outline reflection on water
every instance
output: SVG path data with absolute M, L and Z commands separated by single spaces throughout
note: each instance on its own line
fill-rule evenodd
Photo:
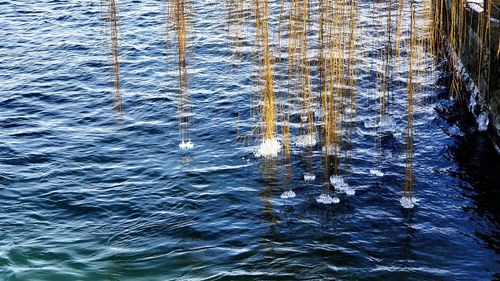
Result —
M 459 183 L 461 195 L 474 203 L 465 205 L 463 209 L 472 214 L 474 220 L 487 220 L 496 225 L 493 228 L 485 227 L 485 225 L 479 226 L 476 230 L 477 237 L 482 240 L 487 247 L 496 250 L 500 247 L 499 243 L 496 238 L 500 233 L 499 223 L 500 219 L 500 214 L 498 211 L 498 203 L 500 195 L 497 189 L 498 182 L 498 178 L 497 174 L 500 169 L 500 163 L 495 150 L 487 136 L 483 134 L 478 135 L 469 131 L 471 127 L 475 127 L 476 123 L 468 114 L 468 110 L 464 104 L 458 104 L 448 108 L 440 108 L 440 114 L 448 123 L 454 125 L 446 132 L 455 139 L 455 142 L 448 147 L 447 156 L 453 159 L 458 165 L 457 169 L 451 172 L 453 176 L 464 180 Z

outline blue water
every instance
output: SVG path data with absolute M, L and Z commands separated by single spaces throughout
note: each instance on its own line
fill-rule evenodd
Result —
M 177 113 L 177 71 L 175 60 L 167 55 L 170 45 L 165 29 L 165 4 L 161 1 L 119 1 L 119 25 L 120 95 L 114 88 L 109 24 L 100 1 L 0 0 L 0 280 L 296 280 L 493 280 L 500 275 L 498 192 L 500 162 L 486 137 L 468 132 L 473 124 L 447 96 L 447 90 L 440 78 L 448 76 L 437 64 L 429 63 L 430 71 L 418 79 L 425 90 L 415 101 L 414 156 L 415 208 L 408 210 L 400 206 L 405 172 L 405 134 L 389 133 L 374 141 L 373 130 L 365 127 L 365 121 L 376 121 L 378 114 L 377 98 L 373 96 L 375 68 L 366 67 L 372 60 L 362 61 L 358 73 L 358 108 L 350 144 L 341 146 L 340 169 L 345 181 L 357 191 L 355 196 L 337 195 L 341 203 L 330 205 L 316 203 L 316 197 L 325 192 L 323 158 L 319 144 L 308 154 L 295 146 L 293 153 L 292 176 L 285 180 L 281 161 L 260 159 L 253 156 L 253 142 L 237 142 L 238 134 L 247 132 L 256 124 L 250 115 L 250 95 L 258 90 L 250 75 L 253 63 L 250 49 L 238 57 L 231 48 L 222 1 L 197 1 L 193 6 L 193 24 L 190 41 L 189 85 L 193 113 L 191 137 L 196 147 L 191 150 L 180 150 Z M 405 128 L 404 86 L 394 82 L 391 110 L 397 128 Z M 292 188 L 297 197 L 284 200 L 279 195 Z M 315 173 L 316 180 L 306 183 L 302 176 L 307 172 Z M 372 175 L 369 169 L 380 169 L 384 176 Z M 394 81 L 406 81 L 395 72 Z M 360 26 L 367 25 L 368 19 L 361 20 Z M 115 107 L 117 98 L 123 110 Z

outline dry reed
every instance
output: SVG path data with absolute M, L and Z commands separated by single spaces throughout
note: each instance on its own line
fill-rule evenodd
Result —
M 260 80 L 260 115 L 262 126 L 262 136 L 263 140 L 272 140 L 276 138 L 276 103 L 274 89 L 273 61 L 274 59 L 271 52 L 269 38 L 269 25 L 268 21 L 269 15 L 269 5 L 268 0 L 254 0 L 255 8 L 255 17 L 257 41 L 260 47 L 260 51 L 258 55 Z
M 191 127 L 192 117 L 188 78 L 188 40 L 189 30 L 190 8 L 191 4 L 189 0 L 172 0 L 167 2 L 167 12 L 171 29 L 175 32 L 175 40 L 177 44 L 177 48 L 176 52 L 177 56 L 178 76 L 178 81 L 179 85 L 178 92 L 178 117 L 180 141 L 181 148 L 192 148 L 191 137 Z
M 121 93 L 120 65 L 119 37 L 119 22 L 118 9 L 116 0 L 109 0 L 107 4 L 107 18 L 109 23 L 110 31 L 111 46 L 112 68 L 112 83 L 114 91 L 113 98 L 113 108 L 119 112 L 123 112 L 123 103 Z

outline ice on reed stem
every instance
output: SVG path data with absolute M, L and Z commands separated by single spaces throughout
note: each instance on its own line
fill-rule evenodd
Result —
M 410 209 L 414 208 L 416 201 L 413 197 L 405 196 L 403 196 L 400 200 L 401 207 L 405 208 L 406 209 Z
M 483 111 L 476 119 L 476 121 L 478 125 L 478 129 L 480 132 L 484 132 L 487 131 L 489 123 L 488 113 L 484 112 Z
M 303 135 L 299 136 L 296 142 L 296 145 L 299 147 L 312 147 L 316 145 L 317 143 L 317 139 L 315 134 L 306 134 L 308 135 Z
M 304 181 L 313 181 L 317 178 L 316 177 L 314 174 L 310 173 L 305 173 L 304 176 Z
M 340 202 L 340 199 L 337 197 L 333 197 L 333 199 L 330 195 L 326 194 L 321 194 L 320 196 L 316 198 L 316 202 L 318 203 L 325 204 L 336 204 Z
M 285 199 L 294 198 L 296 195 L 294 191 L 292 190 L 288 190 L 290 191 L 286 191 L 281 194 L 280 198 Z
M 278 140 L 277 138 L 273 138 L 269 139 L 264 139 L 257 149 L 255 153 L 256 158 L 257 157 L 272 158 L 276 158 L 281 150 L 281 144 Z
M 194 145 L 190 140 L 186 142 L 186 140 L 185 142 L 184 140 L 179 143 L 179 147 L 182 149 L 190 149 L 194 148 Z
M 331 183 L 335 188 L 338 192 L 342 192 L 347 194 L 348 195 L 355 195 L 355 190 L 348 185 L 341 176 L 335 176 L 335 175 L 330 177 L 330 181 Z

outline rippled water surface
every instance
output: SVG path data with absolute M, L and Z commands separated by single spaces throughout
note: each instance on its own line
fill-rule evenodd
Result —
M 468 134 L 469 122 L 446 97 L 447 89 L 437 81 L 446 75 L 433 64 L 417 79 L 425 91 L 415 98 L 414 156 L 415 208 L 408 210 L 400 206 L 405 172 L 405 98 L 400 98 L 406 86 L 395 83 L 391 104 L 392 132 L 375 141 L 370 124 L 377 122 L 378 105 L 372 89 L 378 67 L 358 67 L 358 107 L 350 143 L 343 145 L 340 168 L 345 182 L 355 189 L 355 196 L 338 195 L 341 203 L 329 205 L 317 203 L 316 198 L 326 190 L 320 144 L 308 156 L 295 146 L 293 153 L 293 176 L 285 180 L 280 161 L 254 158 L 251 143 L 236 142 L 239 133 L 255 125 L 250 117 L 250 93 L 256 94 L 257 87 L 250 77 L 252 51 L 246 50 L 239 59 L 230 47 L 223 1 L 194 1 L 190 44 L 189 84 L 193 116 L 191 137 L 196 147 L 191 150 L 180 150 L 177 117 L 177 72 L 175 61 L 167 56 L 165 3 L 158 1 L 119 0 L 119 51 L 121 88 L 118 96 L 114 85 L 109 24 L 99 1 L 0 0 L 0 280 L 169 280 L 173 279 L 256 280 L 332 279 L 355 280 L 491 280 L 499 277 L 498 193 L 500 164 L 486 137 Z M 285 183 L 296 193 L 296 198 L 282 199 Z M 306 172 L 316 174 L 314 181 L 303 181 Z M 367 26 L 372 19 L 361 17 L 359 26 Z M 394 80 L 405 81 L 396 70 Z M 365 36 L 377 34 L 367 30 Z

